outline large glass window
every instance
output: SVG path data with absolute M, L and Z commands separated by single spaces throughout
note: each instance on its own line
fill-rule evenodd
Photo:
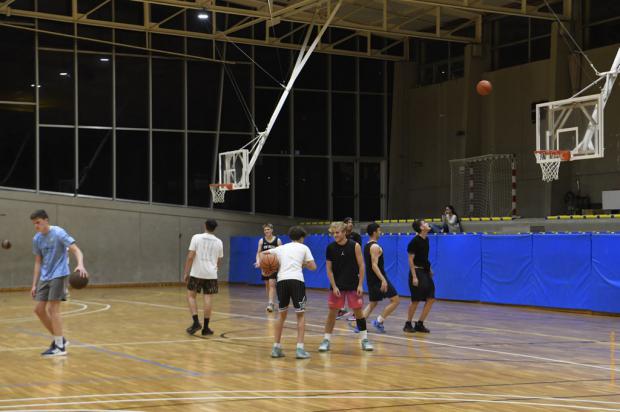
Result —
M 360 87 L 360 91 L 373 92 L 384 92 L 385 62 L 381 60 L 367 59 L 359 59 Z
M 331 62 L 332 90 L 347 91 L 355 91 L 356 87 L 356 59 L 354 58 L 342 56 L 331 55 Z
M 323 155 L 327 154 L 327 93 L 323 92 L 297 91 L 294 94 L 294 117 L 295 155 Z
M 620 2 L 613 0 L 587 0 L 584 5 L 584 9 L 586 29 L 586 43 L 588 48 L 595 48 L 617 43 L 620 43 Z
M 183 129 L 184 92 L 184 85 L 183 62 L 179 60 L 153 58 L 152 63 L 152 71 L 153 75 L 152 86 L 153 127 L 159 129 Z
M 360 162 L 359 173 L 360 184 L 359 221 L 373 221 L 379 219 L 381 216 L 381 178 L 380 163 Z
M 360 98 L 360 151 L 362 156 L 383 157 L 384 128 L 384 112 L 383 95 L 366 95 L 362 94 Z
M 211 198 L 209 184 L 216 182 L 213 178 L 214 162 L 214 152 L 215 148 L 214 141 L 214 135 L 205 133 L 190 133 L 188 136 L 188 204 L 194 206 L 208 207 Z
M 112 172 L 112 161 L 113 133 L 111 129 L 79 129 L 79 135 L 78 146 L 79 150 L 78 163 L 78 193 L 88 195 L 108 197 L 112 197 L 112 183 L 113 179 Z
M 332 195 L 333 215 L 334 220 L 341 220 L 347 217 L 353 217 L 355 208 L 355 166 L 353 161 L 348 162 L 333 162 L 333 191 Z
M 4 63 L 0 64 L 0 78 L 5 80 L 0 82 L 0 100 L 9 101 L 21 101 L 34 102 L 35 90 L 35 54 L 34 33 L 27 31 L 0 27 L 0 54 Z
M 249 132 L 253 130 L 251 122 L 251 110 L 252 106 L 251 101 L 251 66 L 243 64 L 238 64 L 234 65 L 225 65 L 224 91 L 222 103 L 221 126 L 221 130 L 225 131 L 244 132 Z
M 354 94 L 332 93 L 332 132 L 331 136 L 332 142 L 332 155 L 339 155 L 354 156 L 357 152 L 356 142 L 357 130 L 356 107 L 356 97 Z
M 255 167 L 255 180 L 256 212 L 261 213 L 284 215 L 290 215 L 290 157 L 282 157 L 260 156 Z
M 281 110 L 272 129 L 263 149 L 263 153 L 276 154 L 286 154 L 290 153 L 290 113 L 289 108 L 291 102 L 287 100 Z M 256 107 L 256 120 L 259 130 L 265 129 L 282 94 L 282 90 L 272 89 L 255 89 Z
M 29 31 L 0 27 L 0 54 L 8 58 L 0 67 L 0 75 L 11 80 L 0 84 L 0 120 L 5 126 L 0 132 L 0 186 L 36 189 L 38 180 L 40 190 L 119 199 L 207 207 L 212 203 L 208 184 L 217 181 L 217 153 L 240 149 L 266 127 L 283 91 L 281 84 L 288 80 L 297 51 L 249 45 L 234 46 L 223 41 L 180 37 L 48 20 L 30 21 L 43 31 L 36 35 Z M 327 218 L 331 209 L 337 219 L 361 211 L 361 189 L 345 182 L 358 181 L 359 163 L 384 158 L 387 72 L 393 66 L 379 60 L 314 53 L 308 61 L 277 118 L 254 169 L 251 189 L 228 192 L 225 203 L 215 207 L 237 211 Z M 78 13 L 88 13 L 93 21 L 144 24 L 144 5 L 130 0 L 81 0 L 77 2 Z M 197 20 L 197 9 L 174 15 L 178 10 L 164 5 L 152 5 L 149 20 L 165 29 L 191 29 L 211 34 L 212 23 Z M 54 2 L 19 0 L 11 5 L 17 8 L 71 16 L 72 0 Z M 299 24 L 283 23 L 269 28 L 270 36 L 283 36 L 283 42 L 299 42 L 305 34 L 303 29 L 285 36 Z M 339 44 L 339 50 L 365 50 L 366 45 L 354 37 Z M 260 26 L 234 32 L 235 36 L 258 38 L 267 35 Z M 244 21 L 239 17 L 217 20 L 222 30 Z M 342 40 L 352 32 L 331 28 L 327 36 Z M 148 52 L 147 47 L 189 54 L 187 59 L 158 52 Z M 432 62 L 434 71 L 445 66 L 454 73 L 453 60 Z M 235 64 L 206 61 L 196 56 L 232 60 Z M 334 186 L 345 198 L 333 198 L 327 187 Z M 254 67 L 239 48 L 259 62 Z M 548 35 L 544 27 L 536 29 L 543 38 Z M 44 31 L 63 33 L 69 37 L 52 35 Z M 36 154 L 38 129 L 40 157 Z M 20 24 L 29 24 L 29 19 L 19 18 Z M 532 45 L 531 55 L 540 54 Z M 373 39 L 374 48 L 382 46 Z
M 74 128 L 40 127 L 40 170 L 39 177 L 41 190 L 58 192 L 75 193 L 75 132 Z
M 216 130 L 217 124 L 218 109 L 220 88 L 220 71 L 221 65 L 209 62 L 205 62 L 189 61 L 187 65 L 188 75 L 187 101 L 188 119 L 188 128 L 192 130 Z
M 328 182 L 328 160 L 323 158 L 304 158 L 300 157 L 295 159 L 294 164 L 294 189 L 295 215 L 300 217 L 317 218 L 324 219 L 328 217 L 328 198 L 327 194 Z
M 35 106 L 0 104 L 0 147 L 0 186 L 33 189 L 35 188 L 36 161 L 35 156 Z
M 91 126 L 112 126 L 112 67 L 111 56 L 107 55 L 89 54 L 78 54 L 78 78 L 79 124 Z
M 60 124 L 71 125 L 75 123 L 74 112 L 75 114 L 74 83 L 74 76 L 73 53 L 61 52 L 39 51 L 40 101 L 40 122 L 46 124 Z
M 116 130 L 116 197 L 122 199 L 142 201 L 149 201 L 149 135 L 148 131 Z
M 183 157 L 184 150 L 182 133 L 164 132 L 153 132 L 153 156 L 152 160 L 153 180 L 152 184 L 153 188 L 153 201 L 163 203 L 184 204 L 183 196 L 184 192 L 183 185 L 183 176 L 184 164 Z
M 117 126 L 126 127 L 140 127 L 145 128 L 149 126 L 149 80 L 148 59 L 139 57 L 132 57 L 118 56 L 116 59 L 116 118 Z

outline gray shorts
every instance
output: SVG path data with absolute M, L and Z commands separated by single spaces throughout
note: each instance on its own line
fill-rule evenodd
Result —
M 46 281 L 39 281 L 36 292 L 35 299 L 37 301 L 66 301 L 68 293 L 67 289 L 68 279 L 68 275 L 56 278 Z

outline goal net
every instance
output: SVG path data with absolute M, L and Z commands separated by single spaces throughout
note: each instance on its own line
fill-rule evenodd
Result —
M 502 216 L 509 216 L 516 215 L 516 160 L 513 154 L 490 154 L 482 156 L 450 160 L 451 177 L 450 184 L 450 202 L 462 216 L 479 217 Z

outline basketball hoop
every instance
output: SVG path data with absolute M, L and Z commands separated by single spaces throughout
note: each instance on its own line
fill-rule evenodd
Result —
M 233 189 L 233 184 L 223 183 L 225 184 L 216 183 L 209 185 L 212 195 L 213 203 L 224 203 L 225 199 L 225 195 L 226 191 Z
M 536 150 L 534 152 L 537 162 L 540 166 L 542 171 L 542 180 L 546 182 L 550 182 L 559 178 L 559 169 L 562 161 L 569 161 L 571 158 L 571 152 L 567 150 Z

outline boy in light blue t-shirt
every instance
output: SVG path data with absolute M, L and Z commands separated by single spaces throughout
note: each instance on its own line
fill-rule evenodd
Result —
M 46 328 L 54 338 L 49 348 L 41 354 L 45 357 L 62 356 L 66 355 L 66 341 L 63 336 L 60 309 L 60 302 L 66 300 L 67 282 L 70 273 L 68 250 L 74 255 L 77 261 L 76 271 L 83 277 L 89 277 L 83 263 L 83 254 L 76 244 L 74 239 L 61 227 L 50 225 L 47 213 L 43 210 L 36 210 L 30 217 L 37 232 L 33 239 L 33 252 L 35 258 L 33 282 L 31 292 L 32 297 L 37 301 L 34 311 Z

